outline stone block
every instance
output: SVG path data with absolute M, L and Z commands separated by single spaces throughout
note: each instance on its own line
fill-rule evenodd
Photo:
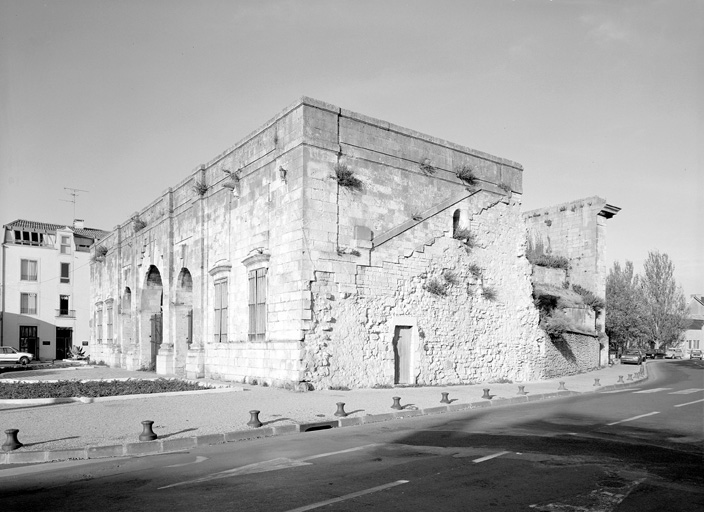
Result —
M 15 451 L 6 453 L 6 464 L 33 463 L 47 462 L 47 456 L 49 452 L 45 451 Z
M 150 441 L 130 443 L 124 444 L 124 455 L 147 455 L 151 454 L 160 453 L 162 449 L 162 444 L 159 440 Z
M 85 448 L 79 448 L 75 449 L 52 450 L 46 452 L 46 461 L 73 460 L 78 460 L 87 459 L 87 453 Z
M 225 434 L 209 434 L 207 435 L 203 435 L 195 437 L 196 443 L 197 446 L 221 444 L 225 443 Z
M 96 446 L 90 446 L 86 448 L 86 454 L 89 459 L 95 458 L 110 457 L 119 457 L 124 455 L 124 447 L 121 443 L 120 445 Z
M 196 447 L 196 438 L 193 436 L 189 437 L 179 438 L 171 438 L 160 440 L 162 447 L 162 452 L 170 452 L 190 449 Z

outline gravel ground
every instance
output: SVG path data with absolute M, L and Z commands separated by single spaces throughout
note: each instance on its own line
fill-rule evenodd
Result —
M 588 373 L 551 380 L 525 383 L 492 383 L 462 386 L 434 387 L 398 387 L 387 389 L 365 389 L 346 391 L 324 390 L 301 393 L 275 388 L 232 383 L 232 388 L 164 395 L 143 395 L 137 398 L 107 397 L 88 403 L 38 404 L 26 401 L 0 400 L 0 429 L 19 429 L 18 439 L 25 445 L 20 451 L 53 450 L 136 442 L 142 429 L 141 420 L 153 420 L 155 433 L 162 439 L 176 438 L 248 430 L 249 410 L 261 410 L 259 417 L 264 426 L 310 423 L 335 420 L 336 402 L 345 402 L 345 410 L 351 417 L 392 412 L 393 396 L 399 396 L 404 407 L 423 409 L 440 405 L 441 393 L 448 392 L 453 403 L 482 401 L 483 388 L 489 388 L 493 402 L 517 396 L 518 384 L 524 385 L 529 395 L 556 391 L 562 379 L 570 391 L 589 392 L 599 388 L 594 386 L 595 379 L 599 379 L 602 386 L 616 383 L 619 376 L 638 372 L 639 366 L 616 365 Z M 102 367 L 81 367 L 77 369 L 62 369 L 30 370 L 0 374 L 0 382 L 13 379 L 32 380 L 70 380 L 132 378 L 156 378 L 155 374 Z M 227 383 L 211 381 L 221 385 Z

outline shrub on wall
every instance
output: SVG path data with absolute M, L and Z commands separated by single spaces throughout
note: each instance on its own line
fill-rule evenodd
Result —
M 430 293 L 437 296 L 445 296 L 447 293 L 447 284 L 441 282 L 435 278 L 431 278 L 424 284 L 423 288 Z
M 563 256 L 554 255 L 546 251 L 541 240 L 539 240 L 534 243 L 529 239 L 526 253 L 526 257 L 532 265 L 569 270 L 569 260 Z
M 584 304 L 592 308 L 596 315 L 599 315 L 603 310 L 605 306 L 604 300 L 603 300 L 597 296 L 592 292 L 581 286 L 577 284 L 572 284 L 572 290 L 577 293 L 582 297 Z
M 207 183 L 203 180 L 196 180 L 193 184 L 193 189 L 195 193 L 199 196 L 204 196 L 208 189 L 208 187 Z
M 454 238 L 462 242 L 466 247 L 471 248 L 473 247 L 475 242 L 473 233 L 469 229 L 465 228 L 459 228 L 453 233 L 453 238 Z
M 338 163 L 334 167 L 334 173 L 333 178 L 337 181 L 340 186 L 355 190 L 361 190 L 362 186 L 362 182 L 356 177 L 351 169 L 345 164 Z
M 467 164 L 463 164 L 455 169 L 455 172 L 458 178 L 463 181 L 466 185 L 471 186 L 476 185 L 477 178 L 471 166 Z

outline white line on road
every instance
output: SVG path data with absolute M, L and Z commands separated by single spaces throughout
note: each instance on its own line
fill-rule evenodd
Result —
M 500 452 L 473 460 L 474 463 L 478 463 L 482 462 L 510 453 L 509 451 L 504 451 Z
M 651 389 L 634 392 L 634 394 L 638 394 L 655 393 L 657 392 L 670 390 L 673 388 L 653 388 L 655 389 Z
M 626 419 L 606 424 L 608 425 L 606 426 L 610 426 L 622 423 L 631 421 L 645 417 L 651 416 L 654 415 L 659 414 L 659 412 L 653 412 L 645 414 Z
M 181 467 L 189 465 L 196 464 L 203 462 L 209 458 L 202 456 L 197 456 L 195 461 L 185 463 L 166 466 L 166 467 L 171 468 Z
M 61 462 L 55 462 L 44 464 L 40 464 L 16 468 L 0 469 L 0 478 L 6 477 L 17 476 L 50 471 L 54 471 L 66 468 L 74 468 L 74 467 L 105 462 L 105 459 L 91 459 L 87 460 L 72 460 Z
M 609 391 L 602 392 L 602 394 L 610 394 L 617 393 L 630 392 L 634 392 L 640 389 L 641 388 L 624 388 L 626 389 L 622 389 Z
M 673 407 L 680 407 L 694 404 L 702 402 L 704 402 L 704 399 L 700 399 L 692 402 L 676 405 Z
M 667 394 L 674 395 L 681 394 L 683 395 L 690 394 L 702 391 L 704 391 L 704 389 L 698 388 L 690 388 L 692 389 L 687 389 L 669 393 Z
M 278 458 L 270 460 L 239 467 L 209 475 L 196 479 L 176 483 L 160 487 L 157 490 L 165 489 L 183 485 L 201 483 L 207 482 L 239 475 L 260 473 L 278 470 L 307 465 L 310 465 L 310 463 L 293 460 L 285 458 Z
M 296 460 L 303 462 L 319 458 L 330 456 L 357 451 L 376 446 L 380 446 L 379 442 L 374 444 L 370 444 L 352 448 L 338 451 L 325 453 L 306 457 L 298 459 Z
M 368 494 L 380 491 L 410 482 L 407 480 L 399 480 L 394 482 L 349 494 L 328 500 L 297 508 L 290 510 L 286 512 L 302 512 L 325 506 L 331 504 L 336 503 Z

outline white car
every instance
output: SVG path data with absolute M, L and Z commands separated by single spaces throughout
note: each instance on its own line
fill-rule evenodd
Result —
M 22 352 L 18 351 L 12 347 L 2 346 L 0 349 L 0 363 L 20 364 L 24 366 L 28 364 L 32 360 L 34 356 L 30 353 Z

